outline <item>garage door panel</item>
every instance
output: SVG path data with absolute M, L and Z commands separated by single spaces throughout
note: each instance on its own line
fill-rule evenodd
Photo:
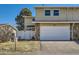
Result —
M 40 40 L 70 40 L 70 26 L 41 26 L 40 29 Z

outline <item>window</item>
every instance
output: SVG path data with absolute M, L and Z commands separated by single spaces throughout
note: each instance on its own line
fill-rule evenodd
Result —
M 32 21 L 35 21 L 35 18 L 33 18 Z
M 28 25 L 27 28 L 27 30 L 31 30 L 34 31 L 35 30 L 35 26 L 33 25 Z
M 54 16 L 59 16 L 59 10 L 54 10 Z
M 50 16 L 50 10 L 45 10 L 45 16 Z

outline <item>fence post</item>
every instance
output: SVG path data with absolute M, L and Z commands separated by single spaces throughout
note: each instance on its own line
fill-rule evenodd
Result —
M 16 50 L 16 41 L 17 39 L 15 35 L 14 41 L 15 47 L 15 52 Z

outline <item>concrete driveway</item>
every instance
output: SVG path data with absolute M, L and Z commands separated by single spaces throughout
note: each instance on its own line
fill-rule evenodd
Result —
M 42 48 L 39 50 L 38 51 L 29 52 L 27 53 L 29 55 L 30 54 L 30 55 L 79 55 L 79 41 L 41 41 L 40 43 L 41 43 L 41 46 L 40 47 Z M 26 54 L 26 53 L 25 53 Z
M 41 41 L 41 51 L 37 53 L 40 54 L 50 54 L 48 55 L 53 54 L 59 54 L 57 55 L 62 54 L 70 54 L 68 55 L 75 54 L 79 54 L 79 42 L 77 41 L 78 42 L 74 41 Z

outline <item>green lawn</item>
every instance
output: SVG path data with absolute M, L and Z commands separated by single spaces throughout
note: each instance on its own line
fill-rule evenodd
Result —
M 0 54 L 14 54 L 12 53 L 16 54 L 18 52 L 25 53 L 29 52 L 38 51 L 40 48 L 40 41 L 20 41 L 16 42 L 16 44 L 15 46 L 15 42 L 10 42 L 0 43 Z

